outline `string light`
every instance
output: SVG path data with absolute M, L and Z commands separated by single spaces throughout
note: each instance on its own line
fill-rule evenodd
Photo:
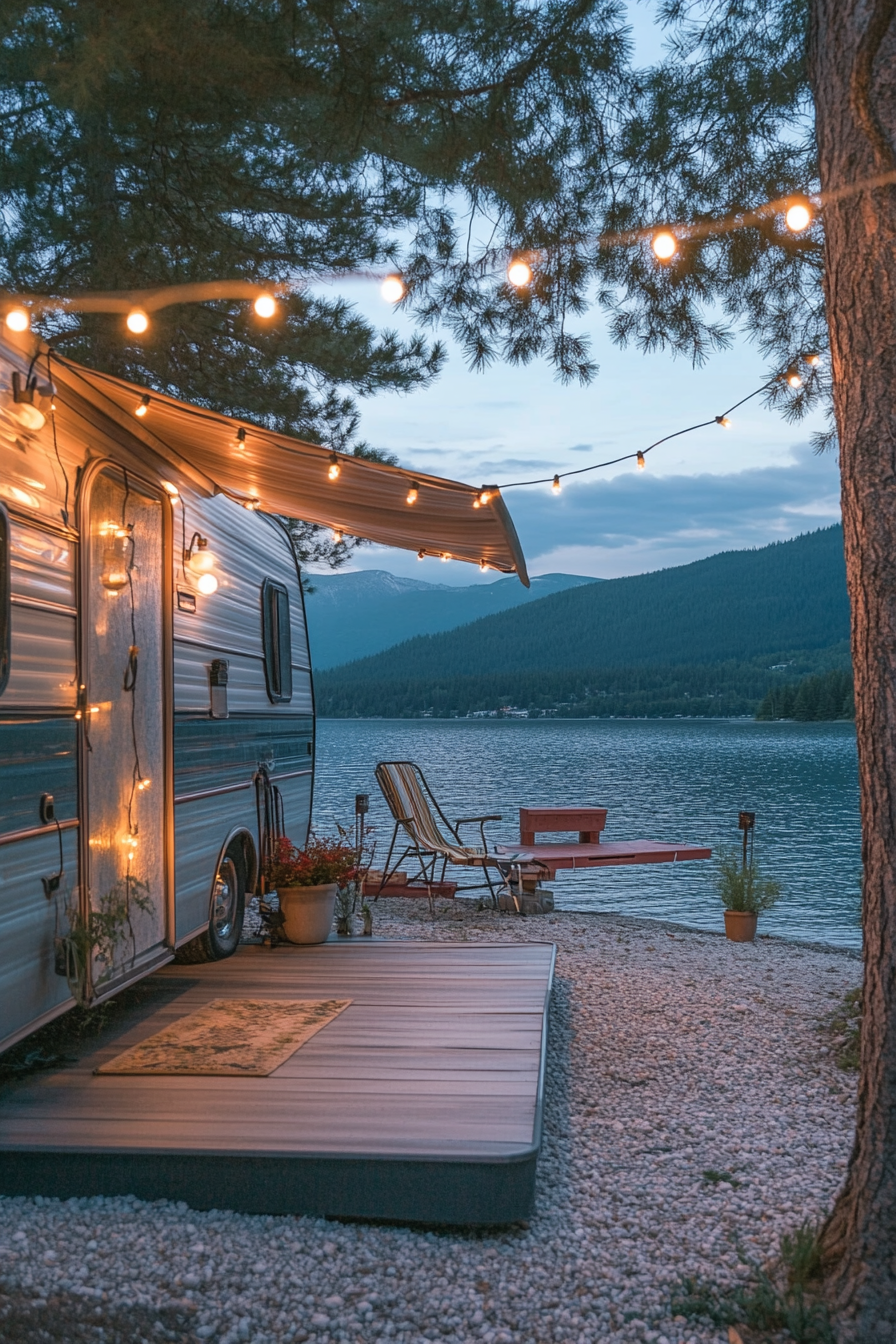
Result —
M 547 477 L 506 483 L 493 487 L 496 491 L 550 483 L 553 494 L 561 493 L 561 480 L 566 477 L 584 474 L 632 460 L 636 462 L 639 469 L 644 465 L 643 459 L 653 449 L 671 440 L 715 424 L 726 429 L 731 427 L 730 413 L 762 393 L 770 390 L 783 381 L 796 388 L 802 385 L 802 380 L 794 367 L 790 367 L 785 373 L 779 374 L 738 401 L 723 414 L 666 435 L 643 449 L 639 449 L 612 459 L 554 474 L 552 478 Z M 803 355 L 806 362 L 810 362 L 813 355 Z M 819 360 L 820 356 L 814 355 L 814 359 Z
M 274 299 L 271 295 L 265 293 L 259 296 L 254 303 L 254 310 L 257 315 L 264 319 L 271 319 L 276 313 L 277 309 L 277 305 Z
M 163 479 L 160 483 L 163 489 L 173 501 L 179 500 L 179 491 L 175 484 Z
M 342 543 L 343 539 L 343 532 L 335 528 L 332 533 L 332 540 L 334 544 L 338 544 Z
M 242 450 L 245 446 L 246 440 L 246 431 L 244 427 L 240 427 L 237 432 L 236 439 L 237 448 Z
M 486 489 L 482 489 L 475 497 L 473 503 L 473 507 L 477 509 L 487 505 L 492 497 L 492 493 Z
M 328 471 L 328 476 L 329 480 L 334 481 L 339 477 L 341 468 L 340 467 L 339 458 L 334 450 L 330 456 L 330 465 Z
M 678 242 L 675 236 L 669 231 L 660 231 L 652 238 L 651 247 L 656 257 L 662 261 L 668 261 L 678 252 Z
M 804 355 L 803 357 L 806 363 L 811 367 L 818 367 L 821 363 L 821 356 L 815 352 L 811 352 Z
M 135 334 L 143 334 L 148 330 L 149 324 L 149 317 L 145 310 L 141 308 L 134 308 L 127 314 L 126 325 L 129 331 Z
M 144 394 L 134 411 L 135 416 L 142 418 L 146 416 L 150 405 L 151 399 L 148 394 Z
M 12 307 L 6 314 L 5 321 L 7 327 L 12 331 L 21 332 L 27 331 L 30 327 L 30 315 L 27 309 L 21 306 Z
M 507 277 L 510 283 L 519 289 L 529 284 L 532 278 L 532 272 L 530 267 L 524 259 L 516 258 L 509 266 L 507 272 Z
M 426 553 L 424 549 L 418 550 L 417 557 L 418 561 L 422 561 L 425 557 Z
M 452 558 L 451 553 L 445 552 L 441 554 L 440 559 L 444 562 L 450 561 Z
M 384 280 L 381 287 L 381 292 L 382 296 L 386 301 L 394 304 L 398 302 L 404 297 L 406 290 L 405 284 L 401 276 L 397 274 L 390 274 Z
M 260 500 L 256 497 L 253 496 L 243 502 L 243 507 L 250 511 L 257 511 L 260 507 Z
M 643 451 L 638 450 L 637 455 L 637 468 L 643 471 L 646 467 L 646 460 Z
M 406 497 L 406 502 L 408 505 L 412 505 L 417 502 L 419 488 L 417 482 L 412 481 Z
M 812 214 L 807 204 L 803 202 L 794 202 L 787 210 L 785 216 L 785 222 L 788 229 L 792 232 L 796 233 L 804 231 L 812 221 Z
M 481 559 L 479 563 L 479 568 L 481 572 L 488 572 L 489 566 L 485 559 Z

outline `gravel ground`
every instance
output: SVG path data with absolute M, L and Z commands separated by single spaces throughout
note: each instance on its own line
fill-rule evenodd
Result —
M 841 1180 L 852 1138 L 854 1076 L 837 1069 L 823 1022 L 860 977 L 860 962 L 844 953 L 768 939 L 746 946 L 658 922 L 567 913 L 522 920 L 444 903 L 435 922 L 407 901 L 382 901 L 375 907 L 377 935 L 464 940 L 551 940 L 559 946 L 537 1208 L 529 1225 L 476 1233 L 192 1211 L 185 1206 L 117 1198 L 67 1201 L 0 1199 L 0 1339 L 6 1344 L 212 1340 L 214 1344 L 369 1341 L 484 1341 L 488 1344 L 572 1344 L 579 1341 L 722 1344 L 728 1333 L 671 1316 L 674 1289 L 689 1275 L 724 1288 L 776 1254 L 781 1234 L 825 1213 Z

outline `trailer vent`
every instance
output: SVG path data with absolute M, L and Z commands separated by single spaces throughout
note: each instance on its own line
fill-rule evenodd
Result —
M 262 635 L 266 684 L 268 697 L 274 703 L 289 702 L 292 697 L 291 631 L 288 592 L 283 585 L 271 579 L 265 579 L 262 588 Z

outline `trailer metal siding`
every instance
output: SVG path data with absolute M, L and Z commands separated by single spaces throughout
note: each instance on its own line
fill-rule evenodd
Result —
M 39 805 L 42 794 L 53 794 L 56 816 L 60 821 L 77 818 L 77 755 L 76 722 L 71 718 L 29 718 L 22 719 L 0 719 L 0 837 L 7 833 L 21 831 L 40 825 Z
M 64 903 L 70 897 L 77 878 L 77 829 L 71 828 L 58 831 L 52 824 L 40 833 L 0 847 L 0 1006 L 0 1048 L 26 1032 L 36 1021 L 72 1000 L 66 980 L 54 974 L 54 936 L 65 928 Z M 60 839 L 66 876 L 58 892 L 48 900 L 44 893 L 41 877 L 59 871 Z

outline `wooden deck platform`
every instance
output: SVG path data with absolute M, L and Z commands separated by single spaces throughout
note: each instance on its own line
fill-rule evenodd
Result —
M 710 858 L 713 851 L 707 847 L 643 840 L 620 842 L 594 843 L 549 842 L 540 844 L 514 846 L 495 845 L 495 853 L 514 861 L 536 862 L 549 869 L 553 878 L 557 870 L 689 861 Z
M 0 1193 L 60 1197 L 131 1193 L 141 1198 L 185 1200 L 192 1207 L 439 1223 L 502 1224 L 529 1216 L 540 1137 L 548 1005 L 555 952 L 552 944 L 470 945 L 357 939 L 312 947 L 242 948 L 228 961 L 205 966 L 169 966 L 149 979 L 149 1005 L 114 1036 L 107 1034 L 74 1065 L 5 1087 L 0 1092 Z M 94 1076 L 96 1066 L 216 997 L 251 998 L 352 998 L 352 1004 L 267 1078 Z

